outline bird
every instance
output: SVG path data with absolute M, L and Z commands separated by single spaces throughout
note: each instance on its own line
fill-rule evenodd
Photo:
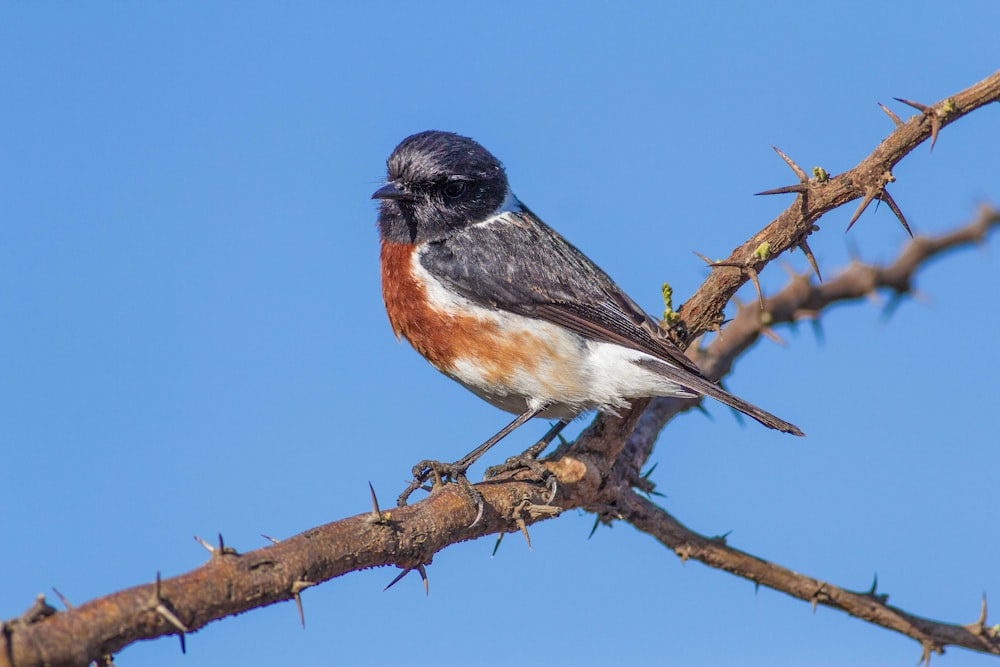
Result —
M 513 194 L 503 164 L 476 140 L 450 132 L 432 130 L 410 135 L 397 145 L 387 160 L 387 180 L 370 196 L 378 202 L 382 295 L 393 333 L 404 339 L 439 371 L 497 407 L 518 416 L 509 425 L 453 465 L 426 460 L 413 468 L 420 485 L 436 472 L 464 481 L 467 468 L 502 438 L 534 417 L 559 420 L 560 426 L 589 410 L 615 413 L 630 406 L 630 398 L 709 396 L 776 430 L 800 436 L 805 434 L 796 426 L 728 392 L 704 376 L 698 366 L 669 339 L 664 328 L 631 299 L 601 268 L 542 220 Z

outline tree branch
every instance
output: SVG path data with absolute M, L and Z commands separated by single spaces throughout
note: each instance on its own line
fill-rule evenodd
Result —
M 546 489 L 522 474 L 477 485 L 487 504 L 483 518 L 471 529 L 475 511 L 466 495 L 451 485 L 408 507 L 372 511 L 310 530 L 269 547 L 242 554 L 220 544 L 207 564 L 180 576 L 131 588 L 58 613 L 40 598 L 22 617 L 0 624 L 0 666 L 108 664 L 110 654 L 135 641 L 196 630 L 211 621 L 276 602 L 297 598 L 305 588 L 352 571 L 388 564 L 419 571 L 445 546 L 493 533 L 512 532 L 577 506 L 597 513 L 602 520 L 625 519 L 686 558 L 692 558 L 814 603 L 826 604 L 919 640 L 928 653 L 949 644 L 1000 655 L 997 633 L 981 620 L 969 626 L 940 624 L 891 608 L 875 593 L 853 593 L 795 573 L 689 531 L 667 513 L 634 492 L 652 488 L 639 474 L 665 421 L 693 402 L 661 400 L 637 402 L 620 416 L 599 416 L 575 442 L 561 446 L 545 463 L 559 480 L 558 509 L 545 505 Z M 679 312 L 684 325 L 675 332 L 682 344 L 720 325 L 724 307 L 736 290 L 782 252 L 799 246 L 808 252 L 806 241 L 820 215 L 854 199 L 885 201 L 902 217 L 884 187 L 893 180 L 890 169 L 911 150 L 945 126 L 986 103 L 1000 100 L 1000 72 L 932 106 L 900 126 L 854 169 L 832 178 L 821 172 L 809 179 L 795 166 L 800 184 L 779 190 L 798 193 L 794 204 L 722 262 Z M 817 285 L 798 275 L 781 292 L 763 302 L 764 310 L 744 306 L 725 332 L 704 351 L 692 351 L 710 377 L 722 377 L 740 354 L 773 324 L 816 316 L 832 303 L 854 299 L 883 286 L 906 295 L 915 271 L 940 252 L 985 238 L 986 230 L 999 223 L 996 211 L 984 211 L 975 224 L 937 238 L 912 240 L 893 263 L 883 268 L 856 263 L 828 283 Z
M 1000 655 L 1000 642 L 995 628 L 987 627 L 984 612 L 976 622 L 965 625 L 947 624 L 920 617 L 887 604 L 888 595 L 878 594 L 874 585 L 868 592 L 853 592 L 795 572 L 728 546 L 723 538 L 708 538 L 691 531 L 664 510 L 630 489 L 623 489 L 618 498 L 617 507 L 624 520 L 654 537 L 684 560 L 691 558 L 805 601 L 838 609 L 876 625 L 907 635 L 921 643 L 925 660 L 929 661 L 931 652 L 942 653 L 946 645 L 960 646 L 972 650 Z
M 722 322 L 724 307 L 751 275 L 751 271 L 759 273 L 771 261 L 783 252 L 800 246 L 813 231 L 814 224 L 824 214 L 855 199 L 887 198 L 886 185 L 896 180 L 890 171 L 902 158 L 944 127 L 984 105 L 1000 100 L 1000 70 L 981 82 L 925 108 L 923 113 L 898 126 L 872 153 L 852 169 L 832 178 L 821 170 L 815 178 L 803 180 L 805 174 L 800 168 L 792 168 L 801 181 L 797 185 L 760 194 L 794 192 L 798 194 L 794 203 L 767 226 L 734 250 L 730 256 L 720 264 L 744 268 L 720 268 L 712 272 L 691 298 L 678 309 L 685 329 L 680 338 L 689 342 L 706 331 L 718 329 Z M 793 162 L 781 154 L 792 167 Z M 890 206 L 897 210 L 893 201 Z

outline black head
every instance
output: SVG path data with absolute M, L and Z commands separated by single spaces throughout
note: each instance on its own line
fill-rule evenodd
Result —
M 498 209 L 505 199 L 508 184 L 502 164 L 475 140 L 447 132 L 426 131 L 407 137 L 397 146 L 387 161 L 388 170 L 387 183 L 373 194 L 371 198 L 380 200 L 379 226 L 383 239 L 397 243 L 410 243 L 439 240 L 464 227 L 485 220 Z

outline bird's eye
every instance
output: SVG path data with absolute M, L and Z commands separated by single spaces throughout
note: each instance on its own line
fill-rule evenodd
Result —
M 448 183 L 443 190 L 444 194 L 447 198 L 454 199 L 461 197 L 466 192 L 466 182 L 456 180 Z

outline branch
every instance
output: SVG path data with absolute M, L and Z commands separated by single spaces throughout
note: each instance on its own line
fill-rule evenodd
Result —
M 422 574 L 435 553 L 448 545 L 490 534 L 517 531 L 572 507 L 595 511 L 601 519 L 624 518 L 682 554 L 804 599 L 833 606 L 921 641 L 927 651 L 951 644 L 1000 655 L 996 632 L 985 625 L 985 615 L 973 626 L 940 625 L 890 607 L 874 593 L 856 594 L 804 577 L 688 531 L 668 514 L 637 495 L 633 489 L 652 489 L 639 472 L 671 410 L 690 407 L 690 403 L 654 401 L 649 412 L 643 414 L 650 401 L 640 400 L 620 416 L 599 416 L 574 443 L 563 445 L 544 463 L 559 479 L 558 509 L 545 504 L 547 490 L 524 473 L 477 485 L 487 507 L 476 527 L 469 528 L 476 514 L 466 494 L 449 485 L 410 507 L 371 511 L 313 529 L 263 549 L 240 554 L 220 543 L 206 564 L 184 575 L 131 588 L 58 613 L 41 598 L 21 617 L 0 624 L 0 666 L 109 664 L 112 653 L 137 640 L 173 634 L 183 635 L 217 619 L 284 600 L 300 600 L 302 590 L 351 571 L 389 564 Z M 810 180 L 795 166 L 800 184 L 780 190 L 797 193 L 796 203 L 722 262 L 679 312 L 684 325 L 676 332 L 682 344 L 719 325 L 724 307 L 736 290 L 782 252 L 799 246 L 808 252 L 807 238 L 820 215 L 853 199 L 882 199 L 902 218 L 884 187 L 893 180 L 890 169 L 911 150 L 945 126 L 982 105 L 1000 99 L 999 73 L 924 110 L 922 115 L 902 124 L 857 167 L 831 179 L 822 172 Z M 941 238 L 913 240 L 894 263 L 882 269 L 856 264 L 827 284 L 815 286 L 800 276 L 764 304 L 765 323 L 759 311 L 744 307 L 723 338 L 717 339 L 699 356 L 709 376 L 722 377 L 734 361 L 771 323 L 813 317 L 830 304 L 865 294 L 883 285 L 905 295 L 915 271 L 935 254 L 978 238 L 967 228 Z M 983 213 L 984 228 L 997 224 L 997 212 Z
M 737 358 L 755 344 L 762 335 L 774 337 L 773 326 L 784 323 L 796 323 L 802 320 L 819 321 L 820 314 L 831 305 L 866 298 L 881 289 L 891 290 L 892 296 L 886 308 L 887 313 L 911 293 L 915 274 L 933 259 L 964 247 L 985 243 L 989 232 L 1000 224 L 1000 211 L 984 205 L 973 220 L 966 225 L 935 237 L 918 236 L 905 245 L 893 261 L 885 267 L 856 261 L 831 280 L 818 284 L 812 283 L 810 273 L 795 274 L 781 291 L 765 300 L 763 310 L 755 303 L 738 307 L 737 315 L 726 325 L 724 336 L 717 337 L 704 349 L 691 348 L 687 352 L 699 365 L 708 377 L 719 380 L 730 372 Z M 633 466 L 638 469 L 643 467 L 661 430 L 672 417 L 701 403 L 700 399 L 657 398 L 653 400 L 640 419 L 635 432 L 629 441 Z
M 921 643 L 925 660 L 949 644 L 1000 656 L 1000 634 L 995 627 L 986 626 L 985 601 L 980 619 L 968 625 L 948 624 L 917 616 L 887 604 L 888 595 L 877 594 L 875 587 L 865 592 L 852 592 L 823 581 L 806 576 L 728 546 L 723 539 L 706 537 L 688 529 L 671 515 L 634 491 L 634 486 L 649 492 L 653 487 L 637 474 L 645 465 L 660 430 L 671 417 L 698 404 L 700 399 L 662 399 L 655 399 L 644 413 L 613 469 L 621 481 L 607 484 L 618 492 L 613 501 L 583 508 L 597 512 L 605 523 L 620 518 L 657 539 L 684 560 L 693 559 L 811 603 L 825 605 L 908 636 Z M 735 360 L 776 323 L 791 323 L 803 318 L 813 318 L 833 304 L 858 300 L 880 289 L 889 289 L 900 298 L 911 292 L 914 275 L 933 259 L 962 248 L 985 243 L 990 231 L 1000 226 L 1000 211 L 983 205 L 975 219 L 968 224 L 935 237 L 918 236 L 903 247 L 894 261 L 883 267 L 855 262 L 826 284 L 814 285 L 807 274 L 795 275 L 781 292 L 766 300 L 763 312 L 755 304 L 743 307 L 721 336 L 697 356 L 700 365 L 714 378 L 727 374 Z
M 919 641 L 923 648 L 924 660 L 928 662 L 932 652 L 942 653 L 946 645 L 960 646 L 972 650 L 1000 655 L 1000 640 L 996 629 L 986 626 L 986 605 L 984 597 L 981 615 L 975 622 L 965 625 L 947 624 L 919 617 L 887 604 L 888 595 L 877 593 L 875 583 L 869 591 L 853 592 L 795 572 L 728 546 L 723 538 L 708 538 L 689 530 L 668 513 L 630 489 L 623 489 L 618 498 L 617 508 L 624 520 L 654 537 L 684 560 L 691 558 L 813 604 L 819 604 L 843 611 L 876 625 L 896 631 Z
M 929 106 L 922 106 L 923 113 L 898 126 L 872 153 L 852 169 L 833 178 L 820 168 L 814 178 L 807 179 L 804 171 L 782 153 L 778 151 L 800 179 L 798 184 L 760 194 L 798 193 L 795 202 L 767 226 L 731 253 L 678 311 L 684 324 L 681 340 L 689 342 L 706 331 L 719 329 L 725 306 L 743 284 L 783 252 L 799 247 L 811 255 L 805 243 L 817 220 L 824 214 L 855 199 L 863 200 L 849 228 L 872 199 L 885 200 L 908 229 L 900 211 L 885 188 L 896 179 L 891 172 L 897 163 L 926 139 L 937 136 L 940 129 L 984 105 L 1000 100 L 1000 70 L 975 85 Z

